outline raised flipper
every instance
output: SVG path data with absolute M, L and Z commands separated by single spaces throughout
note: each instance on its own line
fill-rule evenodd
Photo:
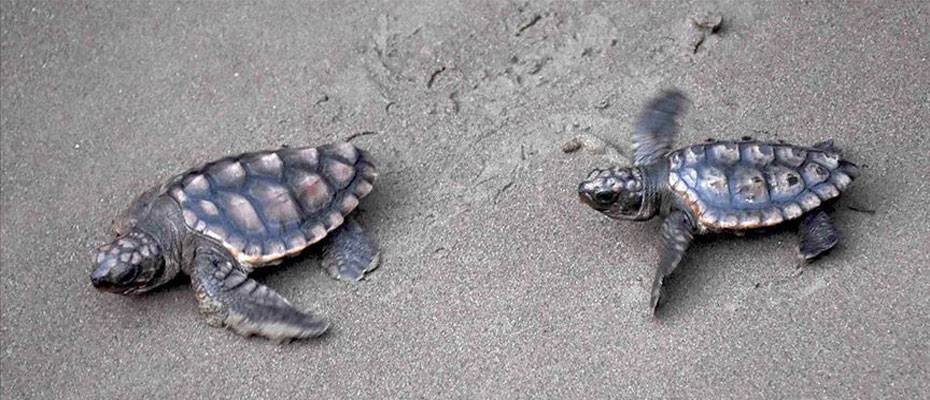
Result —
M 362 280 L 366 273 L 377 268 L 380 260 L 380 254 L 374 241 L 367 235 L 359 224 L 349 217 L 341 226 L 331 233 L 325 245 L 323 264 L 333 277 L 341 280 L 356 281 Z
M 677 136 L 678 129 L 676 118 L 684 112 L 687 100 L 679 90 L 667 90 L 649 102 L 645 107 L 637 122 L 632 138 L 634 165 L 638 166 L 650 164 L 658 160 L 671 150 Z
M 244 336 L 258 335 L 281 342 L 293 339 L 307 338 L 322 335 L 328 328 L 328 323 L 296 309 L 288 301 L 271 289 L 247 277 L 246 271 L 220 246 L 206 240 L 201 240 L 194 251 L 191 272 L 191 279 L 199 304 L 200 311 L 207 315 L 209 325 L 220 327 L 225 326 Z
M 652 288 L 650 303 L 653 311 L 659 306 L 659 302 L 663 294 L 662 284 L 665 277 L 669 276 L 679 264 L 691 242 L 693 237 L 693 227 L 690 221 L 684 212 L 676 210 L 670 213 L 666 218 L 663 224 L 662 235 L 663 233 L 663 244 Z
M 799 246 L 799 253 L 802 264 L 816 257 L 834 247 L 839 242 L 839 234 L 826 211 L 822 209 L 818 209 L 806 214 L 800 224 L 799 231 L 801 238 Z

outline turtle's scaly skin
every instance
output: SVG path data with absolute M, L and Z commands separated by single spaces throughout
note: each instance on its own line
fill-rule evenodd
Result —
M 769 143 L 750 140 L 713 142 L 693 145 L 673 151 L 667 156 L 669 168 L 668 186 L 691 212 L 699 228 L 711 231 L 734 231 L 773 226 L 794 219 L 836 197 L 849 185 L 855 175 L 854 166 L 840 159 L 839 153 L 832 149 L 794 146 L 782 143 Z
M 272 151 L 249 153 L 219 160 L 183 174 L 167 187 L 167 193 L 181 205 L 185 223 L 193 230 L 204 234 L 217 240 L 242 263 L 259 266 L 279 263 L 283 257 L 299 253 L 308 246 L 321 240 L 331 231 L 342 224 L 344 219 L 372 189 L 376 174 L 365 153 L 348 143 L 312 148 L 288 148 Z

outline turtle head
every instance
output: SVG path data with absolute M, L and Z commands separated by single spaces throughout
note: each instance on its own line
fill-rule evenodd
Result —
M 97 248 L 94 257 L 95 269 L 90 276 L 92 283 L 98 290 L 122 294 L 133 294 L 145 292 L 164 283 L 171 278 L 166 272 L 165 262 L 161 249 L 156 241 L 149 234 L 136 230 L 132 230 L 110 243 Z
M 624 167 L 626 168 L 595 169 L 579 186 L 578 190 L 581 201 L 596 210 L 614 219 L 641 220 L 648 220 L 656 214 L 656 207 L 652 207 L 643 173 L 639 168 Z

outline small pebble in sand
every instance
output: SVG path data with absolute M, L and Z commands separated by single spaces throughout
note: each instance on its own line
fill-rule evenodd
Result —
M 582 148 L 583 146 L 582 142 L 575 137 L 567 141 L 562 144 L 561 149 L 564 153 L 572 153 Z
M 720 29 L 722 25 L 723 19 L 722 15 L 717 13 L 697 13 L 688 18 L 688 24 L 685 36 L 685 44 L 688 51 L 693 54 L 698 52 L 700 47 L 708 36 L 717 33 Z
M 698 28 L 711 30 L 711 32 L 716 32 L 720 27 L 723 21 L 722 15 L 717 13 L 701 13 L 689 17 L 691 24 Z
M 613 145 L 596 136 L 589 134 L 581 134 L 571 138 L 561 145 L 561 150 L 565 153 L 573 153 L 585 149 L 591 154 L 603 156 L 612 164 L 622 164 L 628 162 L 628 159 Z

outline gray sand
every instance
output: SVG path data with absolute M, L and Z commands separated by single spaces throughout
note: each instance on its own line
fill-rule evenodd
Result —
M 455 1 L 347 2 L 232 7 L 216 2 L 119 6 L 111 2 L 82 3 L 2 2 L 2 226 L 2 398 L 193 398 L 197 397 L 424 398 L 915 398 L 930 391 L 930 277 L 928 212 L 930 157 L 930 6 L 922 0 L 845 7 L 814 2 L 750 5 L 741 1 L 643 6 L 607 2 L 473 5 Z M 106 225 L 135 194 L 181 170 L 223 155 L 283 145 L 320 144 L 368 131 L 352 141 L 373 151 L 382 173 L 376 192 L 362 203 L 361 221 L 379 237 L 384 263 L 364 284 L 352 285 L 330 280 L 313 254 L 259 276 L 296 304 L 330 319 L 335 327 L 324 339 L 282 346 L 206 326 L 184 281 L 145 297 L 127 298 L 95 292 L 88 282 L 91 249 L 107 239 Z M 794 232 L 698 242 L 668 286 L 670 303 L 655 321 L 645 313 L 660 225 L 611 222 L 576 201 L 576 183 L 606 158 L 586 151 L 564 154 L 560 146 L 575 135 L 595 135 L 626 149 L 634 115 L 648 98 L 669 85 L 683 88 L 694 102 L 683 124 L 682 142 L 747 135 L 807 144 L 832 137 L 864 171 L 833 214 L 846 240 L 831 253 L 798 275 Z M 707 12 L 723 15 L 722 30 L 689 29 L 689 17 Z

